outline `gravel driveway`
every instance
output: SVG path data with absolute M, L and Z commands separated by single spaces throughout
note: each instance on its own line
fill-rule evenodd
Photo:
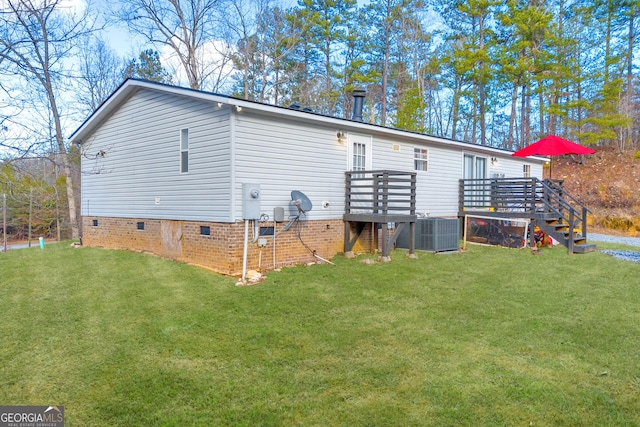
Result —
M 634 246 L 640 246 L 640 238 L 636 237 L 628 237 L 599 234 L 593 234 L 589 233 L 587 238 L 591 241 L 624 244 Z M 640 252 L 625 250 L 601 250 L 602 253 L 608 254 L 620 259 L 636 262 L 640 262 Z
M 634 246 L 640 246 L 640 237 L 631 237 L 615 236 L 602 234 L 588 233 L 588 240 L 612 243 L 624 244 Z

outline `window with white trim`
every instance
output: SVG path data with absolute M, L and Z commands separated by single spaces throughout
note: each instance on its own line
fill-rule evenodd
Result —
M 180 169 L 181 173 L 187 173 L 189 169 L 189 133 L 187 128 L 183 128 L 185 129 L 181 129 L 180 140 L 180 155 L 181 153 L 180 161 L 181 167 Z
M 426 149 L 414 148 L 414 170 L 419 171 L 428 171 L 428 150 Z
M 530 176 L 531 170 L 531 166 L 526 164 L 524 165 L 523 166 L 523 177 L 525 178 L 529 178 Z
M 353 143 L 353 150 L 352 171 L 362 171 L 366 170 L 366 144 L 357 142 Z

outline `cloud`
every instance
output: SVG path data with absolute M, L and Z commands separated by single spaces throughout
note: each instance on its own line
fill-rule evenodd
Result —
M 233 46 L 229 46 L 226 42 L 219 40 L 214 40 L 203 43 L 196 51 L 196 58 L 200 75 L 205 77 L 202 86 L 202 90 L 210 90 L 217 91 L 229 88 L 231 77 L 235 71 L 233 64 L 230 58 L 235 51 Z M 160 59 L 163 66 L 175 76 L 174 83 L 188 86 L 188 79 L 186 73 L 178 55 L 170 46 L 164 45 L 160 52 Z M 186 57 L 183 44 L 181 54 Z
M 61 12 L 71 15 L 79 15 L 84 13 L 87 7 L 87 0 L 58 0 L 57 2 L 56 9 Z M 19 5 L 22 3 L 37 8 L 42 8 L 46 6 L 50 6 L 52 2 L 45 0 L 34 0 L 30 1 L 18 0 L 0 0 L 0 11 L 4 12 L 8 12 L 10 8 L 9 6 L 9 2 L 15 6 Z

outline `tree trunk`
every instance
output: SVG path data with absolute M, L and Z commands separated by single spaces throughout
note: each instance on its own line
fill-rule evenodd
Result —
M 523 148 L 529 141 L 529 125 L 528 102 L 527 86 L 522 86 L 521 101 L 521 140 L 518 148 Z
M 478 86 L 479 98 L 479 111 L 480 133 L 480 144 L 485 145 L 486 143 L 486 135 L 485 112 L 485 87 L 483 71 L 484 73 L 484 62 L 480 60 L 479 67 L 479 82 Z M 479 49 L 481 52 L 484 48 L 484 23 L 483 14 L 480 12 L 479 19 Z
M 540 137 L 545 136 L 545 132 L 544 109 L 544 102 L 543 89 L 544 88 L 540 87 L 538 93 L 538 100 L 539 104 L 538 108 L 539 114 L 539 133 Z
M 634 22 L 636 13 L 635 4 L 631 3 L 629 10 L 628 48 L 627 69 L 627 80 L 625 98 L 624 96 L 625 107 L 627 114 L 631 115 L 634 96 L 633 73 L 633 50 L 635 38 Z M 630 120 L 624 131 L 625 142 L 630 146 L 634 146 L 633 135 L 633 120 Z
M 461 85 L 462 85 L 460 76 L 456 75 L 455 80 L 456 78 L 456 83 L 452 101 L 452 134 L 451 138 L 455 140 L 457 137 L 457 126 L 459 119 L 459 105 L 461 89 Z
M 55 136 L 59 155 L 63 165 L 63 170 L 66 182 L 67 200 L 69 212 L 69 220 L 72 238 L 77 240 L 80 236 L 78 222 L 78 214 L 76 202 L 73 173 L 64 142 L 63 134 L 59 112 L 53 90 L 53 87 L 48 74 L 46 74 L 45 86 L 48 96 L 55 127 Z
M 516 82 L 513 86 L 513 89 L 511 99 L 511 108 L 509 124 L 508 141 L 507 140 L 508 145 L 507 149 L 514 149 L 514 136 L 513 134 L 515 129 L 517 112 L 516 104 L 517 104 L 518 89 L 518 85 Z

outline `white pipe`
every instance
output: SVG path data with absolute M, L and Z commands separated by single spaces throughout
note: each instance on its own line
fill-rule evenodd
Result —
M 276 267 L 276 231 L 277 223 L 274 217 L 273 226 L 273 268 L 275 271 Z
M 244 245 L 243 254 L 242 280 L 242 282 L 245 282 L 246 274 L 247 263 L 248 241 L 248 232 L 249 220 L 245 219 Z
M 259 237 L 259 221 L 257 220 L 253 220 L 252 235 L 252 243 L 258 242 L 257 241 Z

